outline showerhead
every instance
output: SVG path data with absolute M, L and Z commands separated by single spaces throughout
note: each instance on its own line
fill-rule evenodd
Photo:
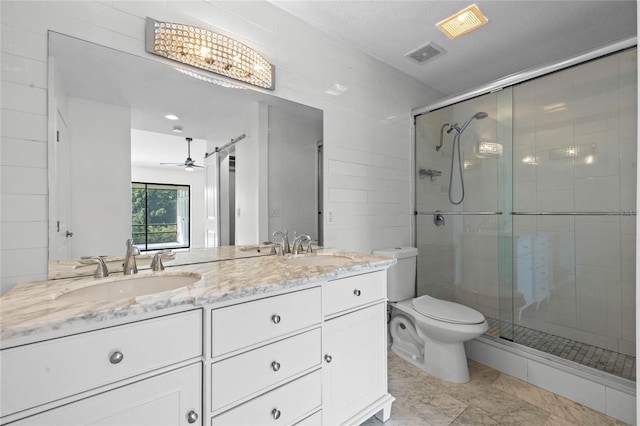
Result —
M 465 122 L 463 126 L 461 127 L 454 126 L 459 135 L 463 132 L 473 119 L 483 119 L 489 116 L 488 115 L 487 113 L 482 111 L 475 114 L 469 119 Z

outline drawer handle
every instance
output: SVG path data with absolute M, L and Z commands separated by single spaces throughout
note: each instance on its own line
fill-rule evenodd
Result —
M 187 419 L 188 423 L 195 423 L 198 419 L 199 416 L 198 415 L 195 411 L 191 410 L 187 415 Z
M 281 411 L 276 408 L 274 408 L 271 412 L 272 417 L 276 420 L 280 418 L 281 414 Z
M 273 315 L 272 315 L 271 319 L 274 324 L 279 324 L 281 320 L 281 317 L 279 315 L 275 314 Z
M 271 367 L 274 372 L 280 371 L 279 370 L 281 366 L 277 361 L 273 361 L 271 364 Z
M 109 359 L 112 364 L 117 364 L 121 362 L 123 360 L 124 356 L 121 352 L 117 351 L 115 351 L 110 355 Z
M 328 354 L 327 353 L 324 357 L 324 358 L 327 363 L 331 363 L 332 361 L 332 356 Z
M 353 293 L 355 296 L 359 296 L 361 295 L 361 291 L 359 289 L 355 289 Z

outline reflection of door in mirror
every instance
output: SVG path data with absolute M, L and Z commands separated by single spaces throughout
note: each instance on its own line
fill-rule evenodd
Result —
M 205 236 L 206 234 L 205 243 L 207 248 L 219 246 L 218 202 L 218 153 L 215 152 L 205 157 Z
M 219 199 L 220 213 L 219 217 L 220 223 L 220 245 L 224 246 L 236 244 L 235 231 L 235 217 L 236 207 L 235 198 L 236 194 L 235 179 L 235 156 L 230 153 L 220 155 L 219 174 Z
M 53 180 L 56 184 L 52 191 L 55 191 L 55 197 L 51 197 L 55 202 L 55 206 L 53 210 L 55 213 L 53 220 L 56 226 L 52 228 L 53 235 L 51 240 L 50 255 L 50 259 L 66 259 L 70 257 L 70 239 L 73 235 L 70 228 L 69 211 L 70 168 L 68 127 L 61 111 L 57 108 L 56 129 L 56 143 L 54 146 L 53 154 L 55 167 L 50 169 L 55 176 Z

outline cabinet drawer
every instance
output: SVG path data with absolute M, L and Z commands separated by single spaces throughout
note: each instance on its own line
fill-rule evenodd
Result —
M 320 323 L 321 319 L 321 291 L 319 287 L 300 291 L 219 309 L 212 311 L 212 356 L 214 357 L 278 337 Z
M 4 350 L 0 352 L 0 366 L 2 374 L 0 404 L 3 416 L 91 389 L 201 355 L 201 344 L 202 328 L 201 311 L 197 310 L 140 322 Z M 122 359 L 117 363 L 116 353 L 122 354 Z
M 317 328 L 299 335 L 230 358 L 212 365 L 212 409 L 215 411 L 248 396 L 256 394 L 270 386 L 281 383 L 296 375 L 321 363 L 321 329 Z
M 226 426 L 241 425 L 267 425 L 272 424 L 282 425 L 291 424 L 321 405 L 321 372 L 318 370 L 276 389 L 213 418 L 211 422 L 212 426 L 222 425 Z
M 378 272 L 369 273 L 336 280 L 327 282 L 323 287 L 323 312 L 325 316 L 348 310 L 369 303 L 386 298 L 386 271 L 376 271 Z

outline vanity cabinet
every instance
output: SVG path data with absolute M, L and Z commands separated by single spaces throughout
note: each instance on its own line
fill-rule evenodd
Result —
M 177 426 L 200 425 L 202 368 L 200 362 L 179 369 L 109 391 L 20 420 L 10 425 L 56 426 L 97 425 L 166 426 Z
M 195 370 L 201 370 L 202 340 L 202 310 L 190 311 L 11 348 L 0 350 L 0 367 L 2 375 L 0 394 L 0 407 L 2 411 L 2 424 L 49 409 L 46 413 L 24 419 L 24 424 L 67 424 L 76 417 L 79 425 L 89 423 L 89 418 L 98 424 L 109 419 L 129 419 L 132 424 L 147 424 L 147 411 L 158 403 L 175 420 L 172 424 L 181 424 L 191 410 L 201 416 L 201 378 L 193 380 Z M 190 360 L 199 363 L 187 369 L 188 373 L 166 373 Z M 92 417 L 75 416 L 74 410 Z M 158 374 L 152 382 L 143 381 Z M 137 380 L 143 380 L 133 385 L 129 384 Z M 120 408 L 109 406 L 118 403 Z M 162 386 L 166 391 L 158 392 Z
M 389 418 L 391 405 L 394 399 L 387 393 L 386 330 L 386 270 L 326 282 L 323 288 L 323 312 L 325 319 L 323 327 L 323 423 L 331 425 L 348 424 L 358 424 L 375 414 L 384 422 Z

